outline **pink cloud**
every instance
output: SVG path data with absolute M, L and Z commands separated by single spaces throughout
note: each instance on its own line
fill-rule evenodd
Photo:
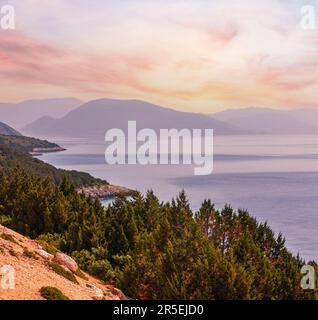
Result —
M 154 59 L 149 57 L 135 54 L 117 54 L 113 53 L 95 54 L 83 54 L 78 52 L 74 52 L 48 44 L 18 32 L 1 35 L 0 48 L 0 53 L 1 73 L 0 78 L 3 81 L 11 81 L 17 84 L 21 84 L 26 81 L 29 83 L 40 84 L 46 84 L 58 87 L 62 87 L 67 86 L 78 92 L 106 92 L 106 86 L 120 85 L 125 86 L 138 87 L 138 81 L 136 75 L 140 70 L 150 70 L 154 63 Z
M 240 29 L 238 25 L 232 22 L 227 22 L 220 25 L 213 25 L 201 23 L 197 23 L 193 21 L 185 21 L 169 20 L 173 25 L 190 30 L 190 31 L 194 31 L 207 36 L 211 43 L 215 45 L 226 46 L 239 35 Z
M 310 58 L 309 57 L 305 57 L 296 62 L 283 65 L 275 64 L 270 60 L 274 57 L 268 55 L 258 55 L 253 58 L 250 58 L 246 61 L 250 76 L 256 80 L 259 85 L 281 90 L 282 92 L 290 90 L 298 90 L 318 84 L 318 80 L 316 76 L 318 65 L 318 59 L 314 56 Z M 282 62 L 285 57 L 281 57 Z
M 200 52 L 193 55 L 179 55 L 179 51 L 160 50 L 151 48 L 140 48 L 139 52 L 107 51 L 95 53 L 85 53 L 48 43 L 18 32 L 0 34 L 0 85 L 12 84 L 12 89 L 24 91 L 26 86 L 33 86 L 35 91 L 43 86 L 50 87 L 53 96 L 58 96 L 60 91 L 67 90 L 75 95 L 92 97 L 101 96 L 122 96 L 139 97 L 156 101 L 161 100 L 168 102 L 173 99 L 180 106 L 183 101 L 194 101 L 193 109 L 197 100 L 206 102 L 207 109 L 210 103 L 232 106 L 245 105 L 266 105 L 279 103 L 283 106 L 306 105 L 313 105 L 317 95 L 306 96 L 300 91 L 309 89 L 318 85 L 316 77 L 318 65 L 318 60 L 315 54 L 291 63 L 277 63 L 277 57 L 267 53 L 250 55 L 242 65 L 228 65 L 226 61 L 218 60 L 226 51 L 226 46 L 238 36 L 240 29 L 234 25 L 228 24 L 222 29 L 189 24 L 182 27 L 193 28 L 208 36 L 212 44 L 217 46 L 216 56 Z M 235 57 L 235 61 L 239 63 L 242 57 Z M 5 100 L 5 91 L 0 98 Z M 30 96 L 24 98 L 34 98 Z

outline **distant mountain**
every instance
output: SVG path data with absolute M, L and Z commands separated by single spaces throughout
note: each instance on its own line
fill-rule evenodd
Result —
M 18 103 L 0 103 L 0 119 L 11 126 L 20 129 L 26 125 L 44 116 L 48 116 L 56 118 L 62 117 L 72 110 L 84 103 L 78 99 L 72 98 L 62 98 L 60 99 L 32 100 L 30 100 Z
M 4 123 L 0 122 L 0 135 L 17 136 L 21 136 L 21 134 L 17 131 Z
M 192 113 L 188 112 L 182 112 L 166 108 L 142 101 L 136 100 L 124 100 L 102 99 L 89 102 L 72 111 L 60 119 L 53 119 L 49 117 L 45 117 L 38 120 L 23 128 L 23 132 L 30 135 L 41 136 L 57 136 L 80 137 L 104 139 L 105 132 L 109 129 L 114 128 L 122 129 L 123 131 L 127 131 L 127 124 L 129 120 L 136 120 L 138 129 L 146 128 L 150 128 L 158 132 L 161 129 L 168 129 L 175 128 L 179 130 L 184 128 L 193 129 L 203 129 L 212 128 L 217 135 L 241 134 L 246 132 L 239 129 L 234 126 L 227 124 L 203 114 Z
M 313 126 L 318 126 L 318 107 L 316 108 L 305 108 L 297 109 L 290 111 L 290 113 L 294 118 L 298 119 L 298 120 Z
M 242 130 L 245 130 L 257 134 L 318 134 L 318 112 L 314 109 L 283 110 L 276 110 L 268 108 L 263 108 L 249 107 L 251 108 L 237 109 L 232 109 L 217 113 L 211 114 L 213 118 L 224 122 L 230 125 L 234 125 Z

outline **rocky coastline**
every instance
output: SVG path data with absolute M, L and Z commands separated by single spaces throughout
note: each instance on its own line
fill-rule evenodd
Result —
M 83 187 L 78 189 L 78 192 L 81 193 L 85 194 L 86 196 L 90 196 L 94 198 L 105 199 L 107 199 L 112 198 L 121 194 L 122 195 L 126 196 L 133 195 L 136 191 L 129 189 L 125 187 L 112 185 L 110 184 L 103 184 L 101 185 L 91 186 L 87 187 Z
M 43 154 L 45 153 L 49 153 L 65 151 L 67 149 L 60 147 L 50 147 L 46 148 L 33 148 L 32 152 L 29 153 L 34 156 L 38 156 Z
M 121 195 L 128 196 L 133 195 L 136 191 L 129 189 L 125 187 L 113 185 L 105 183 L 106 184 L 100 184 L 92 186 L 82 187 L 78 189 L 78 193 L 82 193 L 86 195 L 86 196 L 90 196 L 94 198 L 105 199 L 109 199 L 117 196 L 121 194 Z M 38 156 L 45 153 L 49 153 L 65 151 L 66 149 L 58 146 L 56 147 L 38 148 L 34 148 L 30 154 L 34 156 Z

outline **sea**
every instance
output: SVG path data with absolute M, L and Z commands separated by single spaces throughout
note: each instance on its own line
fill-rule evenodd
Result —
M 152 189 L 161 201 L 168 201 L 177 196 L 181 190 L 185 190 L 193 210 L 198 210 L 203 200 L 209 198 L 215 203 L 216 208 L 221 209 L 225 204 L 229 204 L 235 209 L 241 208 L 247 210 L 261 222 L 267 221 L 270 227 L 277 233 L 281 232 L 286 239 L 286 246 L 295 254 L 299 253 L 306 261 L 313 260 L 318 261 L 318 135 L 248 135 L 244 136 L 220 136 L 214 138 L 214 169 L 212 174 L 204 176 L 195 176 L 193 165 L 107 165 L 105 159 L 106 144 L 103 139 L 97 140 L 52 137 L 48 139 L 67 149 L 63 152 L 44 154 L 38 158 L 59 168 L 84 171 L 115 184 L 138 190 L 144 193 Z M 104 204 L 110 204 L 113 199 L 108 199 Z

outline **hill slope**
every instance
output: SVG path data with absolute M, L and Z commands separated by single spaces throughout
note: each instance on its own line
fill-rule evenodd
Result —
M 87 173 L 75 171 L 74 170 L 70 171 L 59 169 L 31 156 L 30 152 L 39 149 L 52 149 L 56 151 L 59 147 L 58 145 L 50 143 L 50 142 L 32 138 L 24 137 L 18 137 L 0 136 L 0 170 L 6 174 L 10 174 L 16 167 L 22 168 L 35 176 L 42 177 L 50 176 L 57 184 L 61 183 L 64 177 L 66 177 L 77 187 L 91 186 L 101 184 L 107 184 L 107 182 L 93 177 Z
M 50 262 L 55 258 L 44 250 L 40 244 L 11 230 L 0 225 L 0 266 L 8 265 L 14 268 L 15 282 L 15 288 L 10 290 L 0 288 L 0 300 L 44 300 L 40 293 L 41 287 L 53 287 L 58 289 L 67 297 L 72 300 L 120 300 L 125 298 L 121 291 L 115 288 L 111 284 L 106 284 L 87 274 L 82 272 L 81 277 L 74 274 L 75 279 L 78 283 L 71 281 L 59 274 L 50 267 Z
M 45 140 L 42 140 L 34 138 L 25 137 L 21 135 L 19 136 L 12 136 L 0 135 L 0 147 L 8 147 L 15 151 L 18 151 L 28 153 L 34 152 L 40 149 L 48 151 L 46 152 L 53 151 L 62 151 L 65 150 L 57 145 L 57 144 L 49 142 Z
M 79 137 L 99 139 L 103 139 L 107 129 L 117 128 L 127 132 L 127 124 L 129 120 L 136 121 L 138 129 L 149 128 L 158 132 L 161 129 L 168 129 L 175 128 L 179 130 L 184 128 L 193 129 L 206 129 L 210 128 L 214 129 L 215 133 L 220 135 L 233 134 L 239 134 L 245 132 L 233 126 L 226 124 L 218 120 L 213 119 L 206 115 L 186 112 L 182 112 L 166 108 L 138 100 L 122 100 L 102 99 L 89 102 L 72 111 L 60 119 L 54 119 L 47 117 L 41 119 L 23 128 L 23 133 L 41 136 L 60 136 Z
M 21 136 L 21 134 L 17 131 L 9 126 L 2 122 L 0 122 L 0 135 L 17 136 Z

